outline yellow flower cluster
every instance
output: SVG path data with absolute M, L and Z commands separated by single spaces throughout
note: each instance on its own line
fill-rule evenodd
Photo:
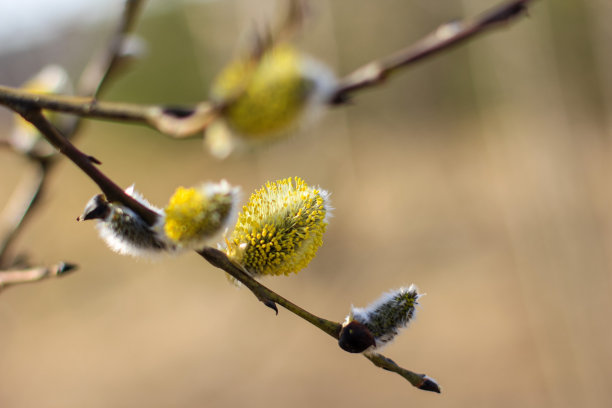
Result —
M 165 215 L 164 232 L 168 239 L 182 248 L 199 249 L 223 232 L 231 221 L 237 199 L 238 190 L 229 186 L 225 181 L 218 184 L 205 184 L 197 188 L 189 188 L 179 187 L 170 199 L 168 204 L 164 211 Z
M 265 50 L 261 56 L 238 59 L 232 62 L 218 75 L 211 88 L 211 98 L 214 102 L 224 106 L 222 118 L 212 123 L 207 129 L 204 141 L 213 155 L 222 158 L 230 154 L 235 146 L 246 142 L 250 145 L 275 140 L 290 133 L 317 118 L 336 85 L 337 81 L 334 75 L 325 65 L 302 53 L 288 43 L 282 43 Z
M 226 252 L 229 258 L 254 276 L 271 275 L 286 275 L 297 272 L 308 265 L 322 244 L 322 237 L 326 229 L 330 215 L 329 193 L 324 190 L 308 186 L 302 179 L 295 177 L 268 183 L 252 195 L 240 214 L 233 233 L 226 241 Z M 97 219 L 100 235 L 114 251 L 135 256 L 149 256 L 165 252 L 175 253 L 190 249 L 198 250 L 218 239 L 235 219 L 239 197 L 239 188 L 230 186 L 226 181 L 218 183 L 206 183 L 193 188 L 178 187 L 163 210 L 155 208 L 131 187 L 125 192 L 159 215 L 159 219 L 155 225 L 150 226 L 135 213 L 121 204 L 108 202 L 103 195 L 96 195 L 87 205 L 80 219 L 85 220 Z
M 254 275 L 286 275 L 297 272 L 309 263 L 322 243 L 322 236 L 326 229 L 330 209 L 327 191 L 310 187 L 301 179 L 296 177 L 268 183 L 252 195 L 248 203 L 240 214 L 234 231 L 228 241 L 227 253 L 229 257 Z
M 228 108 L 225 118 L 232 128 L 240 133 L 256 139 L 270 132 L 276 132 L 285 128 L 295 121 L 305 104 L 312 82 L 307 78 L 301 75 L 300 66 L 300 55 L 295 49 L 286 45 L 282 45 L 274 48 L 263 55 L 258 62 L 252 59 L 238 60 L 229 65 L 219 76 L 212 90 L 213 98 L 227 100 L 240 95 Z

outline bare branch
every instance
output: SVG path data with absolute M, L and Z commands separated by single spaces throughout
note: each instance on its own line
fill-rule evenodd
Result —
M 0 103 L 12 109 L 17 105 L 27 106 L 68 113 L 83 117 L 144 124 L 172 137 L 184 137 L 204 129 L 225 107 L 204 102 L 194 107 L 185 107 L 177 108 L 159 105 L 144 105 L 98 101 L 90 97 L 82 97 L 39 95 L 0 85 Z M 502 4 L 475 18 L 446 23 L 417 43 L 386 58 L 366 64 L 340 80 L 340 84 L 328 102 L 332 106 L 346 103 L 355 92 L 381 84 L 391 74 L 418 61 L 445 50 L 477 35 L 507 23 L 523 15 L 527 7 L 533 0 L 514 0 Z
M 8 251 L 15 238 L 26 219 L 42 193 L 46 178 L 44 165 L 40 164 L 29 169 L 22 176 L 21 180 L 9 199 L 8 203 L 0 214 L 0 270 L 4 267 L 8 266 Z
M 267 306 L 277 311 L 275 304 L 278 304 L 312 324 L 336 339 L 338 338 L 341 327 L 339 323 L 333 322 L 316 316 L 294 304 L 261 284 L 252 277 L 239 266 L 231 262 L 223 252 L 211 247 L 208 247 L 196 252 L 214 266 L 223 270 L 242 283 L 261 301 Z
M 102 90 L 108 86 L 109 80 L 116 72 L 121 65 L 124 58 L 124 50 L 131 31 L 142 7 L 143 0 L 126 0 L 123 11 L 118 24 L 106 47 L 102 49 L 95 55 L 90 60 L 84 69 L 79 79 L 76 94 L 85 97 L 91 97 L 92 100 L 99 96 Z M 78 115 L 66 129 L 62 129 L 64 133 L 68 138 L 72 138 L 77 133 L 82 121 Z
M 120 65 L 124 55 L 125 44 L 140 12 L 143 2 L 142 0 L 126 0 L 121 18 L 109 43 L 100 53 L 92 58 L 84 70 L 80 78 L 77 88 L 77 94 L 84 96 L 96 96 L 101 92 L 102 88 L 107 86 L 109 82 L 108 80 L 115 72 Z
M 223 107 L 204 102 L 193 107 L 176 107 L 156 105 L 145 105 L 99 101 L 92 97 L 59 95 L 42 95 L 0 85 L 0 103 L 15 111 L 17 106 L 62 112 L 84 117 L 142 124 L 174 137 L 184 137 L 202 130 L 219 114 Z
M 0 102 L 12 109 L 17 105 L 29 108 L 36 108 L 67 113 L 74 114 L 81 117 L 88 117 L 100 119 L 107 119 L 128 122 L 137 122 L 147 123 L 151 109 L 159 109 L 159 107 L 152 105 L 141 105 L 122 103 L 114 103 L 98 101 L 91 97 L 58 95 L 45 95 L 37 94 L 14 88 L 4 86 L 0 86 Z
M 56 157 L 47 157 L 30 154 L 34 162 L 34 168 L 25 176 L 17 187 L 4 211 L 0 215 L 0 269 L 8 264 L 8 250 L 18 234 L 26 219 L 30 217 L 34 210 L 55 162 Z M 117 27 L 107 47 L 90 61 L 85 69 L 78 86 L 77 93 L 81 95 L 95 97 L 107 82 L 121 60 L 122 49 L 126 38 L 134 23 L 142 4 L 142 0 L 126 0 L 124 11 Z M 17 105 L 24 109 L 31 108 L 39 110 L 35 102 L 38 98 L 46 99 L 44 95 L 37 95 L 29 94 L 24 97 L 25 92 L 8 88 L 14 99 L 9 96 L 6 101 L 7 106 Z M 63 131 L 69 139 L 77 133 L 82 118 L 78 115 Z M 91 104 L 95 104 L 95 99 L 81 98 L 89 100 Z M 90 156 L 89 162 L 95 162 Z
M 47 278 L 63 276 L 68 273 L 76 269 L 76 265 L 60 262 L 59 264 L 47 267 L 37 267 L 21 270 L 9 270 L 0 272 L 0 291 L 9 286 L 19 284 L 36 282 Z
M 399 366 L 392 360 L 378 353 L 370 353 L 364 352 L 363 355 L 371 361 L 375 365 L 386 370 L 394 372 L 400 375 L 410 382 L 415 387 L 426 391 L 430 391 L 440 393 L 441 391 L 437 382 L 424 374 L 419 374 L 403 368 Z
M 354 92 L 381 84 L 390 75 L 399 69 L 410 65 L 425 58 L 445 50 L 477 35 L 505 24 L 525 14 L 527 7 L 533 0 L 514 0 L 502 4 L 482 14 L 476 18 L 450 22 L 442 25 L 433 32 L 413 45 L 381 60 L 368 63 L 342 79 L 339 86 L 330 100 L 330 104 L 335 105 L 346 103 Z

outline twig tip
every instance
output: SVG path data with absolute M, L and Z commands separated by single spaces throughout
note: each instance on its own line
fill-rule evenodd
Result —
M 424 381 L 417 387 L 422 390 L 429 391 L 437 393 L 441 393 L 441 390 L 439 386 L 433 379 L 426 377 L 424 377 Z
M 57 268 L 57 275 L 64 275 L 77 269 L 79 267 L 75 264 L 64 262 L 60 262 Z

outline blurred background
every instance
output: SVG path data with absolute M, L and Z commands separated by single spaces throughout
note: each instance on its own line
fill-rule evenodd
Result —
M 162 207 L 177 186 L 224 178 L 243 189 L 245 197 L 266 181 L 297 175 L 332 192 L 334 215 L 317 258 L 297 276 L 264 280 L 266 285 L 317 315 L 341 322 L 352 304 L 363 307 L 385 291 L 415 282 L 425 294 L 416 321 L 383 353 L 404 367 L 433 376 L 442 386 L 442 395 L 418 391 L 397 375 L 376 368 L 364 358 L 341 351 L 330 337 L 281 308 L 277 317 L 246 290 L 229 285 L 223 273 L 193 254 L 151 262 L 114 255 L 98 237 L 93 224 L 74 221 L 97 187 L 66 159 L 56 168 L 43 204 L 19 236 L 15 250 L 27 253 L 34 264 L 51 264 L 63 259 L 78 264 L 80 270 L 64 278 L 10 288 L 0 293 L 0 407 L 310 407 L 399 406 L 458 407 L 612 407 L 612 328 L 611 324 L 612 202 L 611 168 L 612 106 L 612 4 L 606 0 L 560 0 L 533 4 L 529 17 L 403 71 L 381 87 L 358 94 L 352 105 L 332 109 L 315 128 L 263 149 L 217 161 L 204 152 L 200 137 L 177 142 L 141 126 L 87 120 L 77 140 L 78 147 L 103 161 L 103 171 L 124 187 L 132 183 L 152 202 Z M 245 44 L 250 28 L 263 25 L 284 10 L 285 1 L 227 1 L 149 2 L 135 30 L 148 43 L 147 55 L 114 80 L 103 98 L 112 101 L 189 104 L 206 99 L 213 76 Z M 339 75 L 412 43 L 444 21 L 476 14 L 496 3 L 490 0 L 381 0 L 313 0 L 313 17 L 298 42 L 305 50 L 331 65 Z M 0 83 L 16 87 L 47 63 L 60 63 L 76 78 L 93 51 L 105 44 L 122 9 L 122 1 L 56 2 L 24 0 L 0 5 Z M 0 207 L 30 167 L 26 159 L 0 149 Z M 7 134 L 13 124 L 10 112 L 0 110 L 0 132 Z

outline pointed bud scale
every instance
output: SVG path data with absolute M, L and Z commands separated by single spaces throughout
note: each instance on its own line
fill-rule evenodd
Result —
M 227 243 L 227 253 L 230 259 L 244 267 L 247 271 L 255 276 L 268 275 L 286 275 L 297 272 L 308 265 L 322 243 L 322 237 L 327 226 L 330 213 L 329 194 L 321 189 L 310 187 L 298 177 L 269 183 L 253 194 L 239 215 L 237 224 Z
M 206 183 L 196 188 L 189 188 L 179 187 L 171 198 L 168 205 L 165 209 L 166 216 L 164 226 L 164 231 L 169 240 L 181 248 L 190 249 L 200 249 L 220 237 L 235 220 L 239 198 L 239 188 L 231 186 L 224 180 L 219 183 Z
M 342 348 L 350 352 L 361 352 L 369 350 L 378 349 L 392 341 L 397 334 L 413 319 L 420 295 L 417 291 L 416 286 L 412 285 L 408 288 L 402 288 L 384 294 L 377 300 L 365 308 L 352 307 L 350 313 L 346 318 L 341 331 L 339 343 Z

